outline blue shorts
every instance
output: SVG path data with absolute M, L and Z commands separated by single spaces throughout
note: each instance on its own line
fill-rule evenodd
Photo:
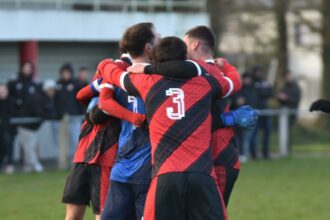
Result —
M 101 216 L 101 220 L 108 220 L 112 219 L 121 220 L 140 220 L 143 216 L 144 207 L 148 190 L 150 185 L 148 184 L 134 184 L 115 181 L 111 181 L 107 199 Z

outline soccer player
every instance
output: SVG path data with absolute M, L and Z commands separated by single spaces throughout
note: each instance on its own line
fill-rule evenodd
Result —
M 107 220 L 110 219 L 123 220 L 142 219 L 146 197 L 151 181 L 151 148 L 149 136 L 149 132 L 142 128 L 138 128 L 133 124 L 126 121 L 121 121 L 122 128 L 119 140 L 119 149 L 117 155 L 116 162 L 112 170 L 110 178 L 111 184 L 104 211 L 102 214 L 101 219 Z M 140 23 L 130 27 L 126 30 L 120 43 L 120 47 L 123 52 L 127 52 L 132 56 L 132 60 L 125 58 L 127 62 L 135 64 L 140 63 L 151 63 L 153 49 L 159 41 L 159 35 L 155 30 L 153 24 L 149 23 Z M 146 110 L 142 99 L 134 96 L 128 95 L 124 90 L 118 89 L 116 95 L 116 100 L 128 109 L 134 112 L 145 114 Z M 110 104 L 106 104 L 106 99 L 98 104 L 104 111 L 110 111 L 114 107 Z M 117 62 L 117 66 L 125 63 Z M 122 70 L 127 69 L 121 65 Z
M 240 168 L 239 155 L 237 145 L 237 141 L 234 136 L 233 128 L 229 127 L 224 127 L 220 121 L 218 115 L 224 112 L 229 112 L 229 103 L 228 99 L 223 100 L 218 100 L 213 102 L 212 109 L 213 122 L 212 125 L 212 137 L 211 141 L 213 161 L 217 178 L 217 181 L 227 207 L 234 184 L 238 177 Z M 209 74 L 213 73 L 212 69 L 215 65 L 213 61 L 214 50 L 216 46 L 214 34 L 211 29 L 205 26 L 198 26 L 189 30 L 184 37 L 184 41 L 187 45 L 189 58 L 196 60 L 203 60 L 208 64 L 202 65 L 205 68 L 209 69 Z M 239 90 L 241 87 L 240 76 L 236 69 L 227 62 L 223 60 L 223 73 L 227 76 L 231 74 L 230 78 L 231 78 L 234 85 L 232 93 L 228 93 L 226 97 L 228 97 Z
M 231 116 L 233 112 L 229 112 L 229 99 L 220 99 L 212 102 L 212 137 L 211 142 L 213 159 L 217 178 L 217 182 L 227 207 L 234 184 L 238 177 L 240 168 L 239 155 L 237 145 L 237 141 L 234 136 L 233 128 L 228 126 L 229 125 L 233 126 L 235 124 Z M 188 50 L 188 56 L 206 69 L 211 74 L 219 71 L 218 66 L 222 68 L 222 73 L 229 78 L 232 85 L 232 90 L 225 96 L 227 97 L 238 91 L 241 87 L 240 76 L 235 67 L 231 65 L 224 59 L 217 59 L 216 64 L 213 57 L 215 45 L 215 38 L 211 29 L 205 26 L 198 26 L 189 30 L 184 37 L 184 42 L 186 43 Z M 151 66 L 146 66 L 142 72 L 150 73 L 159 73 L 168 77 L 183 77 L 190 78 L 196 76 L 198 72 L 195 66 L 191 61 L 187 62 L 179 61 L 170 61 Z M 134 72 L 140 72 L 142 66 L 134 66 L 128 69 Z M 219 116 L 221 114 L 222 114 L 223 121 Z
M 144 219 L 148 220 L 177 219 L 227 219 L 225 208 L 221 195 L 218 190 L 215 180 L 210 144 L 211 136 L 211 117 L 210 112 L 212 99 L 216 97 L 220 98 L 230 93 L 232 86 L 220 73 L 212 75 L 206 74 L 188 80 L 182 79 L 170 79 L 159 75 L 129 74 L 121 69 L 112 60 L 104 60 L 98 66 L 103 79 L 123 89 L 132 95 L 141 97 L 146 104 L 150 135 L 153 173 L 153 178 L 148 193 L 144 215 Z M 183 41 L 175 37 L 167 37 L 162 40 L 155 50 L 155 58 L 159 63 L 170 59 L 186 60 L 187 56 L 187 48 Z
M 67 179 L 62 199 L 62 202 L 66 204 L 66 220 L 72 220 L 83 219 L 84 213 L 87 205 L 91 204 L 97 220 L 102 211 L 109 187 L 109 177 L 111 169 L 113 165 L 118 146 L 118 140 L 120 129 L 120 121 L 99 110 L 96 102 L 95 106 L 89 106 L 88 111 L 86 115 L 86 119 L 82 125 L 78 144 L 73 161 L 74 164 Z M 93 97 L 98 95 L 100 91 L 104 91 L 111 98 L 114 94 L 114 86 L 105 83 L 101 84 L 102 80 L 97 78 L 99 74 L 96 74 L 95 80 L 89 85 L 85 87 L 77 93 L 77 99 L 84 104 L 88 104 Z M 137 126 L 141 125 L 145 118 L 142 114 L 132 113 L 117 103 L 112 99 L 114 110 L 119 109 L 110 113 L 119 117 L 123 117 L 123 115 L 116 115 L 117 111 L 123 113 L 126 120 L 129 120 Z M 95 121 L 99 124 L 94 124 Z

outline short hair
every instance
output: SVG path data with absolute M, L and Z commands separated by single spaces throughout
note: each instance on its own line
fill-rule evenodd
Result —
M 215 49 L 216 40 L 213 32 L 209 27 L 205 26 L 197 26 L 187 31 L 185 35 L 186 35 L 189 37 L 196 38 L 202 41 L 207 44 L 207 45 L 212 51 L 212 53 Z
M 132 26 L 127 29 L 124 34 L 119 44 L 119 47 L 122 53 L 129 53 L 133 58 L 142 55 L 144 51 L 145 44 L 150 43 L 152 43 L 155 37 L 152 28 L 154 28 L 153 24 L 149 22 L 144 22 L 146 23 L 139 23 Z
M 84 66 L 79 68 L 79 72 L 83 71 L 87 71 L 90 70 L 86 67 Z
M 70 64 L 72 63 L 66 63 L 62 65 L 59 71 L 60 75 L 61 74 L 65 71 L 67 71 L 71 73 L 71 75 L 74 75 L 74 70 L 72 65 Z
M 154 60 L 159 63 L 159 62 L 163 62 L 171 60 L 186 60 L 187 58 L 187 47 L 186 45 L 180 38 L 176 37 L 164 37 L 160 42 L 155 48 L 154 51 Z

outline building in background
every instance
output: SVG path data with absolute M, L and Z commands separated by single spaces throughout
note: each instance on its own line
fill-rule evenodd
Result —
M 20 63 L 29 60 L 36 61 L 39 79 L 57 78 L 59 68 L 63 63 L 70 62 L 76 69 L 83 65 L 94 70 L 99 60 L 109 57 L 116 57 L 118 53 L 118 42 L 125 28 L 139 22 L 153 22 L 162 36 L 173 35 L 182 36 L 190 27 L 201 24 L 208 24 L 208 17 L 206 13 L 206 0 L 167 0 L 161 1 L 147 0 L 31 0 L 0 0 L 0 69 L 1 81 L 5 81 L 16 72 Z

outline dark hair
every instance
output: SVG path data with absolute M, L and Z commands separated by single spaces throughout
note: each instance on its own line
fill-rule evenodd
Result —
M 247 78 L 252 78 L 251 73 L 249 72 L 244 72 L 242 75 L 242 79 Z
M 125 32 L 119 44 L 119 47 L 122 53 L 126 53 L 128 52 L 133 58 L 139 56 L 143 54 L 145 45 L 148 43 L 152 43 L 155 37 L 153 32 L 152 29 L 154 27 L 152 23 L 148 22 L 144 23 L 139 23 L 128 28 Z
M 208 47 L 213 51 L 214 51 L 216 42 L 214 33 L 213 32 L 209 27 L 205 26 L 197 26 L 187 31 L 185 35 L 190 36 L 188 37 L 196 38 L 202 41 L 207 44 Z
M 32 72 L 31 70 L 31 75 L 35 74 L 35 69 L 36 71 L 35 64 L 33 62 L 28 60 L 29 61 L 25 61 L 21 64 L 19 73 L 21 73 L 23 69 L 23 67 L 27 64 L 29 64 L 31 66 Z
M 74 70 L 71 64 L 70 63 L 66 63 L 62 65 L 59 72 L 60 74 L 65 71 L 66 71 L 70 72 L 73 77 L 74 73 Z
M 186 45 L 180 38 L 176 37 L 165 37 L 160 41 L 159 45 L 156 46 L 154 50 L 154 58 L 156 62 L 162 62 L 170 60 L 186 60 L 187 58 L 187 47 Z
M 79 73 L 81 71 L 88 71 L 88 68 L 83 66 L 84 67 L 80 67 L 79 69 Z

